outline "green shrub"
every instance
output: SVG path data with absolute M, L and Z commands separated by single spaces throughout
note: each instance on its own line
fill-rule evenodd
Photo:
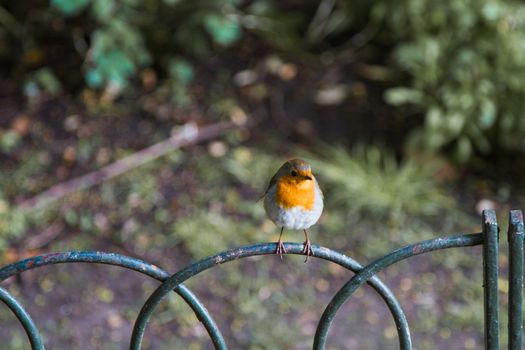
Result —
M 163 82 L 172 92 L 175 102 L 182 104 L 189 102 L 186 86 L 193 80 L 194 69 L 188 58 L 202 58 L 215 51 L 230 47 L 241 38 L 243 14 L 240 8 L 241 2 L 237 0 L 199 0 L 195 1 L 173 0 L 52 0 L 47 4 L 27 5 L 15 4 L 0 8 L 3 15 L 0 19 L 0 55 L 19 64 L 23 69 L 25 94 L 30 98 L 42 92 L 55 94 L 61 91 L 61 81 L 56 77 L 81 73 L 87 86 L 94 89 L 103 89 L 112 96 L 116 96 L 125 88 L 136 83 L 135 78 L 143 68 L 154 67 L 163 78 Z M 68 53 L 76 52 L 82 60 L 76 63 L 72 56 L 65 57 L 68 71 L 64 72 L 62 66 L 48 60 L 50 43 L 45 40 L 46 36 L 60 41 L 60 48 Z M 17 45 L 21 46 L 21 50 L 17 50 Z M 32 18 L 42 18 L 37 21 Z
M 22 4 L 12 5 L 5 9 L 1 6 L 0 29 L 0 54 L 15 62 L 21 62 L 24 78 L 24 91 L 27 97 L 34 97 L 43 92 L 57 95 L 62 89 L 60 78 L 78 82 L 81 74 L 85 85 L 96 90 L 103 90 L 110 101 L 128 87 L 137 85 L 136 77 L 145 68 L 154 68 L 156 75 L 162 77 L 159 83 L 171 93 L 173 102 L 185 106 L 192 100 L 187 88 L 194 78 L 194 67 L 199 60 L 232 47 L 240 40 L 247 29 L 266 37 L 278 46 L 290 48 L 297 39 L 296 31 L 300 16 L 277 11 L 272 0 L 255 1 L 249 4 L 239 0 L 146 0 L 51 0 L 48 5 L 27 6 Z M 57 63 L 47 60 L 50 43 L 43 39 L 47 36 L 58 38 L 61 49 L 68 53 L 75 52 L 73 56 L 65 57 L 67 72 Z M 23 43 L 21 52 L 13 49 L 18 43 Z M 42 19 L 25 21 L 26 17 Z M 31 62 L 26 68 L 24 62 Z M 66 84 L 66 91 L 72 86 Z M 11 36 L 12 42 L 5 40 Z
M 395 105 L 412 104 L 425 113 L 424 127 L 416 130 L 412 139 L 415 145 L 424 145 L 434 150 L 453 145 L 460 162 L 469 159 L 475 152 L 486 153 L 500 149 L 525 151 L 525 120 L 522 115 L 522 97 L 525 93 L 525 47 L 522 43 L 525 35 L 525 5 L 516 1 L 475 0 L 451 0 L 438 2 L 429 0 L 405 0 L 393 3 L 380 2 L 376 6 L 386 6 L 388 15 L 384 17 L 385 25 L 399 43 L 394 47 L 393 58 L 397 67 L 409 74 L 409 81 L 404 85 L 390 89 L 385 96 L 387 101 Z
M 342 57 L 351 57 L 350 65 L 361 52 L 371 52 L 360 48 L 379 48 L 377 52 L 386 54 L 394 71 L 387 79 L 392 86 L 385 94 L 386 101 L 395 106 L 408 105 L 409 109 L 402 109 L 408 117 L 424 115 L 424 125 L 416 127 L 407 142 L 410 146 L 417 147 L 423 146 L 432 151 L 446 149 L 453 150 L 457 160 L 466 161 L 476 154 L 483 154 L 525 150 L 525 120 L 522 116 L 522 97 L 525 93 L 525 47 L 522 40 L 525 35 L 525 5 L 521 2 L 509 0 L 448 0 L 444 1 L 422 0 L 409 0 L 393 1 L 323 2 L 308 29 L 307 34 L 311 44 L 325 45 L 327 40 L 335 41 L 343 39 L 343 44 L 331 51 L 342 53 Z
M 390 152 L 374 147 L 356 147 L 351 153 L 342 148 L 325 146 L 321 148 L 321 153 L 317 156 L 312 156 L 312 165 L 328 191 L 327 196 L 334 206 L 343 208 L 357 213 L 370 214 L 393 219 L 397 221 L 408 215 L 433 215 L 443 209 L 452 207 L 453 201 L 443 193 L 435 176 L 439 165 L 435 162 L 420 163 L 409 159 L 400 164 Z
M 50 3 L 65 17 L 70 17 L 83 15 L 93 19 L 97 23 L 90 35 L 91 39 L 85 59 L 86 69 L 85 74 L 86 84 L 95 88 L 111 85 L 118 89 L 127 85 L 140 67 L 150 66 L 154 59 L 162 59 L 162 55 L 153 57 L 147 42 L 156 39 L 147 37 L 153 31 L 152 35 L 165 37 L 160 41 L 175 39 L 174 45 L 188 45 L 187 52 L 204 53 L 208 50 L 207 33 L 213 44 L 226 47 L 234 43 L 240 36 L 240 26 L 234 14 L 237 1 L 224 0 L 216 1 L 199 1 L 191 6 L 185 1 L 156 0 L 143 2 L 134 0 L 119 1 L 113 0 L 79 0 L 71 1 L 55 0 Z M 178 86 L 187 84 L 192 78 L 192 67 L 183 61 L 167 58 L 165 69 Z M 160 15 L 161 27 L 166 33 L 153 32 L 156 18 L 165 7 L 167 12 L 175 15 L 170 26 L 164 26 L 166 19 Z
M 245 2 L 238 0 L 52 0 L 46 7 L 14 4 L 0 8 L 4 14 L 0 19 L 0 55 L 9 57 L 12 62 L 38 61 L 21 70 L 24 77 L 26 94 L 31 96 L 40 91 L 56 93 L 69 87 L 54 76 L 57 64 L 36 59 L 38 51 L 47 49 L 45 37 L 34 33 L 46 32 L 80 55 L 82 66 L 77 66 L 89 87 L 117 94 L 125 87 L 136 84 L 135 77 L 145 67 L 153 67 L 178 105 L 188 104 L 191 96 L 187 89 L 193 80 L 198 61 L 234 47 L 249 30 L 251 37 L 260 40 L 268 51 L 286 51 L 304 59 L 337 57 L 337 65 L 351 65 L 357 61 L 384 64 L 381 58 L 388 57 L 394 74 L 387 75 L 389 88 L 385 94 L 386 101 L 395 106 L 407 105 L 406 116 L 424 116 L 423 125 L 415 127 L 407 144 L 432 150 L 453 149 L 458 160 L 465 161 L 478 154 L 525 150 L 525 120 L 521 116 L 521 98 L 525 92 L 525 49 L 521 41 L 525 33 L 525 4 L 510 0 L 445 0 L 357 1 L 307 2 L 303 3 L 260 0 Z M 369 59 L 369 51 L 378 53 L 378 58 Z M 21 51 L 10 46 L 20 45 Z

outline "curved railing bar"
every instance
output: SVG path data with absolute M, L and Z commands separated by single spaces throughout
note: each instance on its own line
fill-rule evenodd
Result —
M 4 302 L 8 306 L 18 319 L 22 325 L 29 339 L 31 345 L 31 349 L 36 350 L 44 350 L 44 346 L 42 341 L 41 336 L 35 324 L 30 316 L 16 299 L 6 290 L 0 287 L 0 301 Z
M 52 264 L 65 263 L 98 263 L 122 267 L 144 274 L 163 282 L 171 275 L 169 273 L 154 265 L 139 259 L 134 258 L 118 254 L 95 251 L 80 251 L 76 252 L 63 252 L 47 254 L 33 257 L 8 265 L 0 269 L 0 282 L 9 277 L 31 269 Z M 218 327 L 206 308 L 190 290 L 181 284 L 174 289 L 192 309 L 197 317 L 203 324 L 214 345 L 215 349 L 220 350 L 226 350 L 227 348 L 223 337 Z
M 214 266 L 238 259 L 253 256 L 274 254 L 277 247 L 276 243 L 266 243 L 234 248 L 198 261 L 191 265 L 184 268 L 171 276 L 160 286 L 153 292 L 144 304 L 135 322 L 131 339 L 130 350 L 140 350 L 142 341 L 147 324 L 156 307 L 167 294 L 171 290 L 191 277 L 196 275 L 201 272 Z M 368 282 L 380 295 L 384 300 L 389 308 L 394 318 L 398 332 L 399 341 L 401 349 L 411 349 L 411 341 L 408 323 L 401 307 L 399 303 L 391 291 L 376 277 L 372 277 Z M 355 272 L 359 271 L 364 267 L 356 261 L 343 254 L 328 248 L 312 245 L 313 256 L 336 263 Z M 284 243 L 287 254 L 302 254 L 303 248 L 303 244 L 291 243 Z
M 474 234 L 463 234 L 437 238 L 416 243 L 397 249 L 386 255 L 376 260 L 365 267 L 358 273 L 351 278 L 336 294 L 332 299 L 326 308 L 319 322 L 314 339 L 313 350 L 325 350 L 326 340 L 329 328 L 337 312 L 341 307 L 359 287 L 365 283 L 376 274 L 383 269 L 395 263 L 413 256 L 437 250 L 458 247 L 462 247 L 479 245 L 483 243 L 484 237 L 482 233 Z

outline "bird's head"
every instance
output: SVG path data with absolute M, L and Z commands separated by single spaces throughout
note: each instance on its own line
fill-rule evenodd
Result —
M 311 167 L 306 161 L 299 159 L 292 159 L 283 164 L 283 166 L 279 169 L 278 174 L 278 182 L 284 182 L 290 185 L 300 186 L 305 188 L 309 187 L 313 188 L 314 182 L 313 183 L 314 177 L 312 173 Z

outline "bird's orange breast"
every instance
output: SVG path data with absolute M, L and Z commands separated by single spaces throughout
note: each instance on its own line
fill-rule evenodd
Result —
M 310 210 L 313 208 L 315 199 L 315 185 L 314 180 L 301 180 L 288 176 L 283 176 L 278 181 L 276 195 L 277 204 L 286 209 L 298 206 L 303 206 L 306 210 Z

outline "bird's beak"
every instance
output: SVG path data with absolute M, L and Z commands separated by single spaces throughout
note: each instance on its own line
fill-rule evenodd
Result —
M 312 177 L 310 176 L 306 176 L 308 175 L 304 176 L 306 178 L 304 179 L 311 180 L 312 180 Z

